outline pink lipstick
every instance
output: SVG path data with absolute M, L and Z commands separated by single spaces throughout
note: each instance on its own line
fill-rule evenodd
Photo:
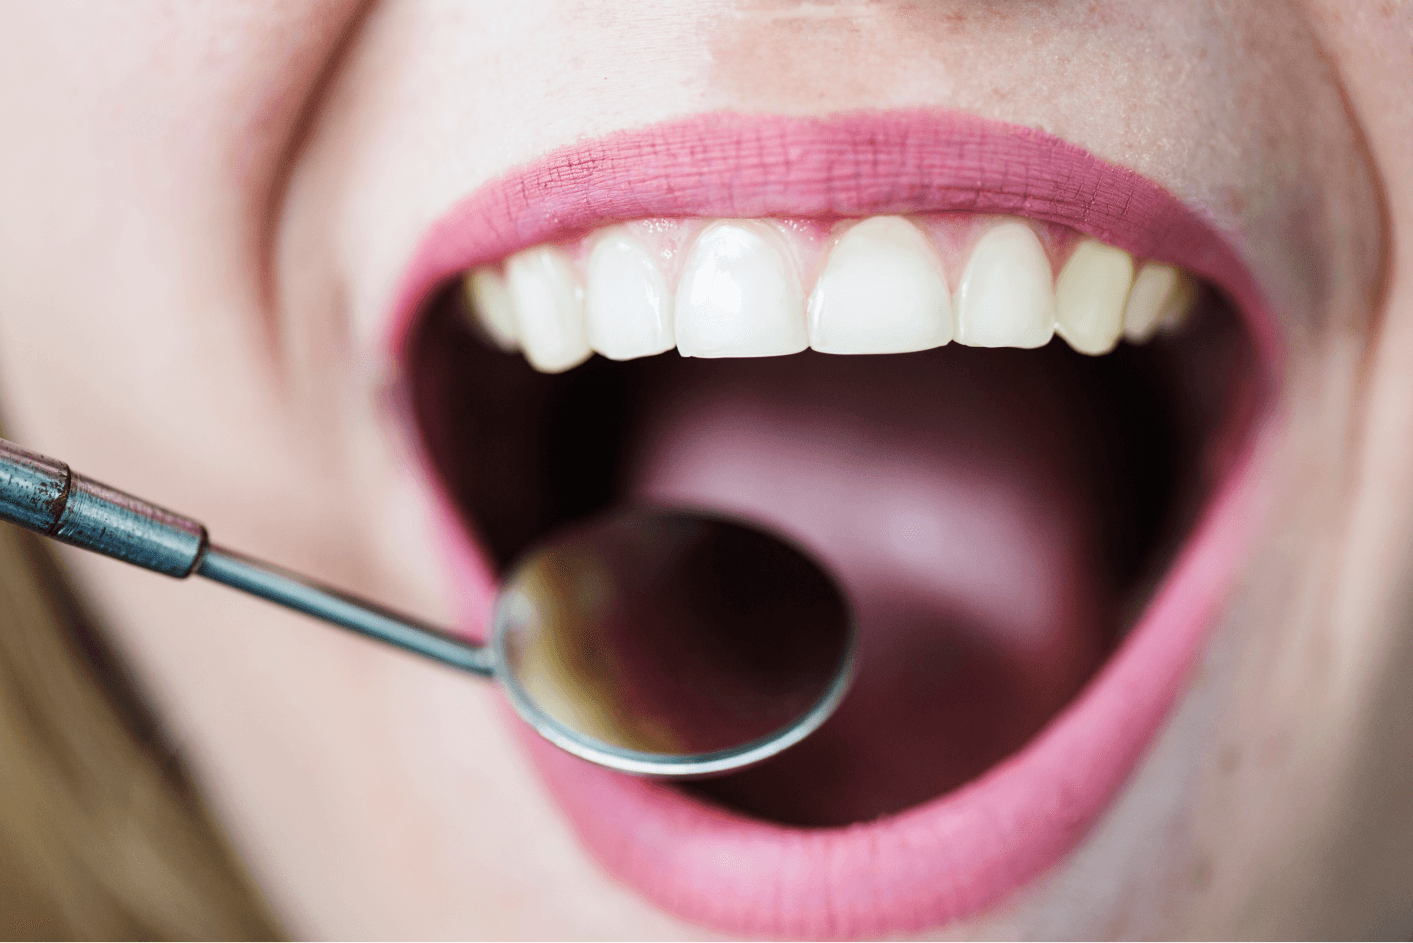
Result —
M 1282 357 L 1278 330 L 1255 280 L 1229 242 L 1204 216 L 1149 181 L 1041 132 L 954 113 L 923 111 L 853 113 L 811 119 L 709 113 L 565 148 L 476 191 L 435 223 L 411 262 L 389 323 L 388 348 L 412 385 L 419 382 L 425 310 L 450 278 L 528 247 L 569 239 L 612 222 L 661 217 L 835 219 L 891 214 L 1008 214 L 1066 227 L 1147 259 L 1171 263 L 1203 279 L 1236 310 L 1256 368 L 1237 387 L 1245 397 L 1228 411 L 1212 453 L 1222 472 L 1139 615 L 1076 695 L 1012 753 L 942 793 L 869 821 L 810 827 L 749 815 L 709 796 L 596 769 L 525 736 L 526 747 L 583 845 L 608 872 L 665 910 L 706 927 L 747 936 L 859 938 L 923 930 L 978 915 L 1051 868 L 1076 847 L 1126 782 L 1178 699 L 1241 566 L 1260 508 L 1261 452 Z M 456 495 L 452 474 L 427 448 L 426 480 L 440 495 L 453 575 L 468 602 L 461 621 L 469 635 L 481 634 L 495 576 L 473 518 Z

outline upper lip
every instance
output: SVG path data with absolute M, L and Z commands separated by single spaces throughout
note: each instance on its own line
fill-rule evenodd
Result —
M 977 912 L 1043 871 L 1073 848 L 1124 782 L 1181 691 L 1184 671 L 1199 650 L 1245 551 L 1258 466 L 1257 434 L 1244 441 L 1223 489 L 1212 499 L 1138 625 L 1078 698 L 1021 751 L 958 791 L 873 825 L 805 832 L 731 816 L 661 787 L 589 767 L 531 739 L 531 751 L 588 846 L 610 870 L 673 912 L 696 921 L 751 935 L 874 936 L 927 928 Z M 566 148 L 477 191 L 443 216 L 423 239 L 398 291 L 385 344 L 394 361 L 403 364 L 415 320 L 436 288 L 471 267 L 619 220 L 653 217 L 839 217 L 954 211 L 1019 215 L 1068 226 L 1142 257 L 1176 264 L 1230 295 L 1247 323 L 1270 391 L 1283 358 L 1277 323 L 1243 260 L 1202 216 L 1153 183 L 1044 133 L 952 112 L 925 111 L 858 112 L 811 119 L 717 114 L 679 120 Z M 459 573 L 461 579 L 487 579 L 484 570 Z M 479 626 L 486 613 L 473 610 L 464 619 Z
M 1225 289 L 1237 303 L 1270 364 L 1279 360 L 1279 331 L 1263 296 L 1242 259 L 1204 219 L 1166 191 L 1129 170 L 1107 164 L 1074 145 L 1032 129 L 942 110 L 862 111 L 808 119 L 712 113 L 621 133 L 555 152 L 477 191 L 443 215 L 423 238 L 395 296 L 386 345 L 398 362 L 414 320 L 435 287 L 464 271 L 534 245 L 557 241 L 615 221 L 647 218 L 856 217 L 887 214 L 961 212 L 1018 215 L 1066 226 L 1144 258 L 1174 264 Z

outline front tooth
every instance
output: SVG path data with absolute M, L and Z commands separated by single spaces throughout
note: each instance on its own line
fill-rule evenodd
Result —
M 907 220 L 899 217 L 874 217 L 849 229 L 833 248 L 808 303 L 810 346 L 817 351 L 836 354 L 882 354 L 918 351 L 941 346 L 952 340 L 953 326 L 950 292 L 941 263 L 926 236 Z
M 622 230 L 611 230 L 596 241 L 589 259 L 585 308 L 586 331 L 590 347 L 615 361 L 655 355 L 675 346 L 672 300 L 663 277 L 647 251 Z
M 501 350 L 511 352 L 519 350 L 519 343 L 515 332 L 514 307 L 502 277 L 491 268 L 479 268 L 469 273 L 464 279 L 464 291 L 476 326 Z
M 1175 267 L 1161 263 L 1147 262 L 1140 268 L 1131 290 L 1124 315 L 1123 330 L 1125 338 L 1133 342 L 1145 342 L 1164 324 L 1177 322 L 1187 311 L 1195 297 L 1195 284 L 1188 276 Z
M 1092 355 L 1106 354 L 1116 345 L 1122 332 L 1125 304 L 1133 282 L 1133 260 L 1127 252 L 1092 239 L 1086 239 L 1079 244 L 1064 267 L 1057 281 L 1055 290 L 1056 330 L 1076 351 Z
M 544 246 L 522 251 L 506 262 L 506 279 L 515 311 L 517 332 L 527 359 L 538 371 L 549 373 L 561 372 L 579 364 L 592 355 L 585 332 L 583 309 L 583 294 L 570 262 L 561 252 L 552 247 Z
M 785 355 L 801 352 L 807 345 L 803 291 L 774 231 L 762 224 L 751 221 L 712 224 L 700 234 L 686 263 L 676 297 L 676 340 L 681 355 L 699 357 L 741 357 Z
M 1022 222 L 1006 222 L 994 227 L 979 240 L 964 271 L 958 291 L 956 310 L 956 340 L 965 346 L 1039 348 L 1048 343 L 1054 332 L 1054 293 L 1051 269 L 1044 249 L 1032 229 Z

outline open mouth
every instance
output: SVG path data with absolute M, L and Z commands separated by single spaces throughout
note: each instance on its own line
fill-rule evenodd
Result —
M 828 564 L 855 603 L 861 635 L 857 684 L 837 714 L 808 741 L 754 769 L 686 787 L 630 780 L 532 744 L 530 750 L 585 843 L 611 871 L 668 909 L 701 923 L 748 934 L 855 936 L 918 930 L 975 913 L 1047 868 L 1079 842 L 1157 733 L 1239 561 L 1252 454 L 1277 368 L 1260 301 L 1238 259 L 1198 217 L 1150 184 L 1040 134 L 953 115 L 888 113 L 813 120 L 708 116 L 569 151 L 476 195 L 426 242 L 394 340 L 432 482 L 446 498 L 449 529 L 471 549 L 461 578 L 484 583 L 537 540 L 567 522 L 628 503 L 721 510 L 785 532 Z M 466 615 L 469 632 L 485 624 L 480 610 Z

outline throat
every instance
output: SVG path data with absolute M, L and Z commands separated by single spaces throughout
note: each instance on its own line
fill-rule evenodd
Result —
M 950 350 L 884 358 L 832 358 L 808 354 L 777 361 L 749 360 L 698 362 L 644 388 L 643 399 L 653 404 L 636 434 L 627 469 L 628 497 L 636 502 L 722 511 L 778 529 L 825 562 L 847 590 L 860 625 L 859 671 L 854 689 L 833 719 L 804 743 L 752 770 L 693 787 L 701 794 L 757 816 L 796 825 L 842 825 L 899 811 L 961 785 L 1021 746 L 1083 686 L 1113 643 L 1116 579 L 1106 555 L 1108 499 L 1124 490 L 1094 439 L 1093 414 L 1103 404 L 1077 396 L 1062 366 L 1038 369 L 1035 355 Z

